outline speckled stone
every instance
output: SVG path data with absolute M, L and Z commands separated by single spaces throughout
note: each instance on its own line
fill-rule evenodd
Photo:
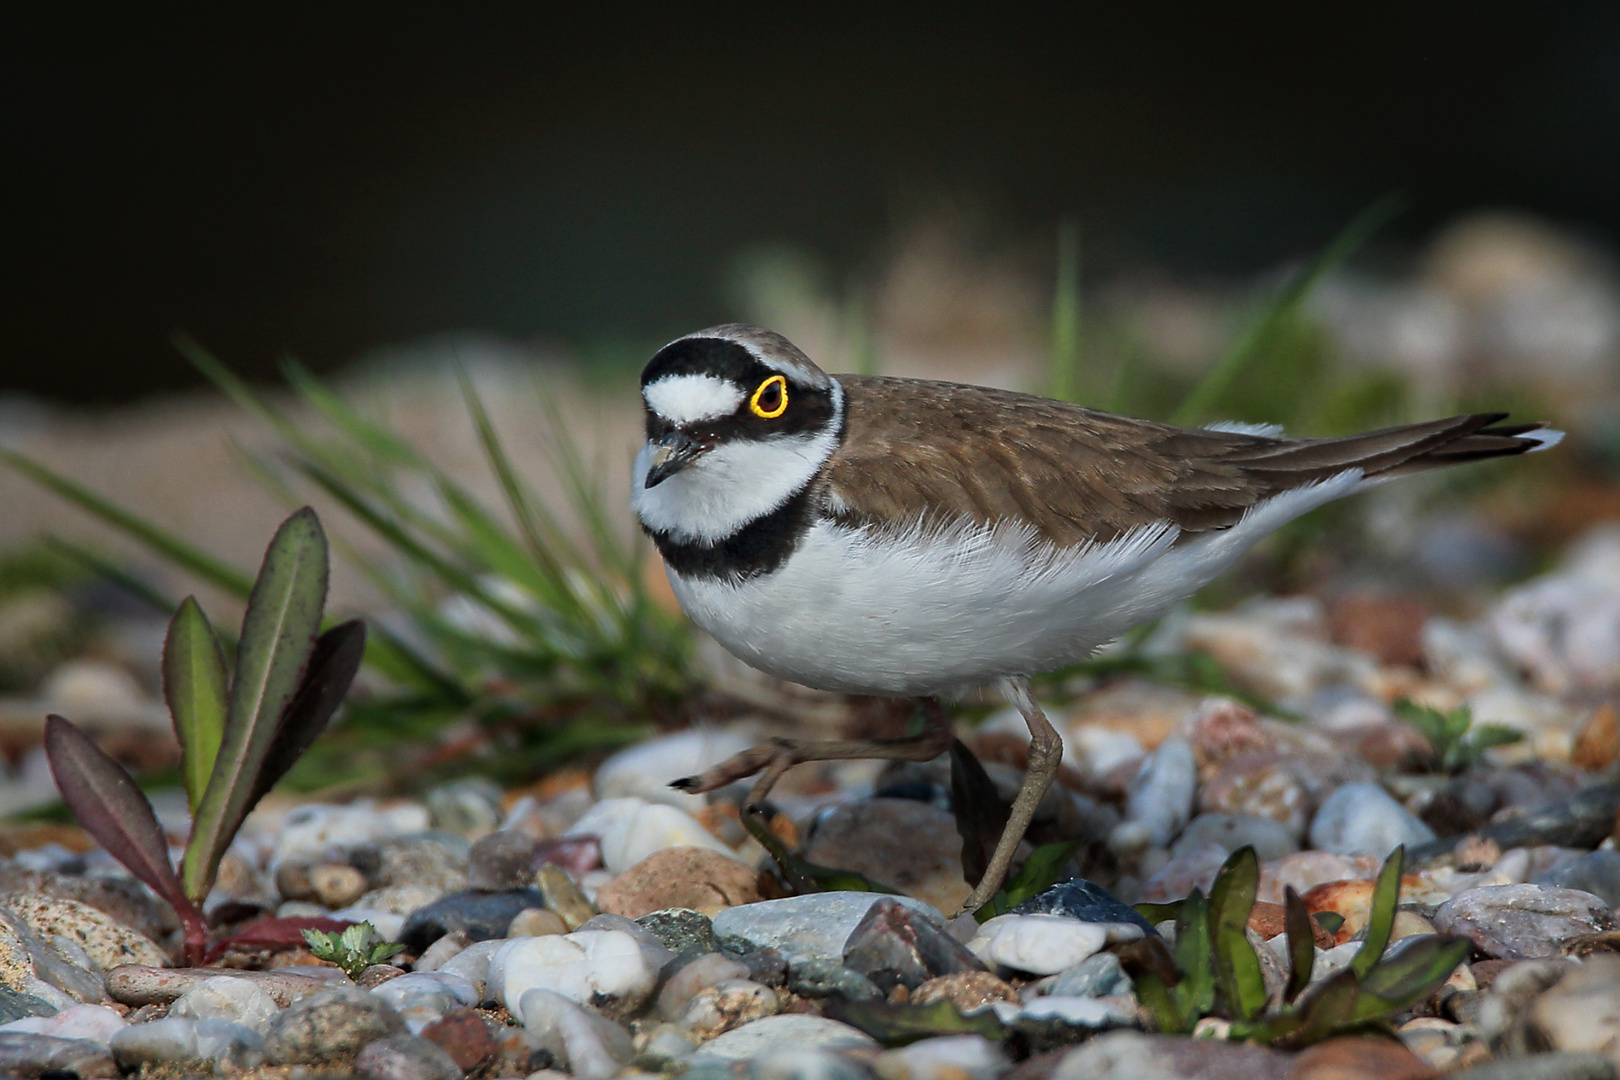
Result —
M 25 921 L 34 932 L 47 940 L 59 936 L 74 942 L 103 970 L 130 963 L 160 966 L 167 962 L 166 954 L 155 942 L 117 922 L 105 913 L 78 901 L 59 898 L 12 893 L 0 895 L 0 904 Z
M 299 1000 L 284 1010 L 272 1021 L 265 1039 L 265 1057 L 268 1064 L 322 1064 L 335 1062 L 355 1053 L 374 1040 L 405 1031 L 405 1021 L 379 997 L 356 988 L 328 990 Z
M 1617 930 L 1620 922 L 1602 898 L 1578 890 L 1523 884 L 1479 887 L 1462 892 L 1437 908 L 1432 922 L 1441 932 L 1463 935 L 1489 956 L 1514 960 L 1557 955 L 1560 943 L 1578 936 Z

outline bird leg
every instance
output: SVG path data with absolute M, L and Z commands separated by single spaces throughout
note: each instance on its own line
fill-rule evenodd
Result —
M 871 758 L 924 762 L 933 760 L 949 747 L 953 735 L 947 714 L 936 698 L 918 698 L 917 703 L 924 712 L 926 726 L 921 732 L 904 737 L 855 740 L 804 740 L 776 738 L 737 754 L 700 774 L 676 780 L 669 786 L 691 794 L 714 790 L 758 772 L 760 777 L 749 793 L 747 806 L 750 810 L 760 808 L 771 789 L 789 768 L 806 762 Z
M 963 912 L 973 912 L 988 902 L 1003 884 L 1014 856 L 1038 807 L 1057 774 L 1062 760 L 1063 742 L 1033 698 L 1027 676 L 1010 676 L 998 681 L 997 688 L 1018 710 L 1029 728 L 1031 739 L 1024 782 L 1010 810 L 1009 817 L 989 864 L 983 876 L 963 905 Z

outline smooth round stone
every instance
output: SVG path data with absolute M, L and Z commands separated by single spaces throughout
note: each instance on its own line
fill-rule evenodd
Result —
M 475 987 L 487 1001 L 489 994 L 487 987 L 491 960 L 498 951 L 509 943 L 509 939 L 492 939 L 471 944 L 441 964 L 438 971 L 462 977 Z
M 1617 930 L 1620 924 L 1606 902 L 1596 895 L 1578 890 L 1526 884 L 1479 887 L 1463 891 L 1437 908 L 1432 921 L 1441 932 L 1463 935 L 1489 956 L 1514 960 L 1557 955 L 1559 944 L 1574 937 Z
M 723 1032 L 776 1013 L 782 1004 L 777 994 L 769 988 L 747 979 L 731 979 L 705 989 L 693 998 L 678 1023 L 700 1041 L 707 1040 Z
M 617 931 L 579 931 L 574 934 L 510 940 L 492 959 L 489 976 L 489 995 L 506 1006 L 521 1023 L 523 995 L 530 989 L 544 989 L 579 1003 L 593 1003 L 602 998 L 616 1000 L 632 1008 L 650 995 L 658 975 L 648 964 L 640 944 L 629 934 Z
M 401 941 L 407 921 L 405 916 L 386 910 L 355 906 L 331 912 L 331 918 L 353 922 L 370 922 L 382 941 Z
M 525 908 L 545 907 L 544 898 L 539 889 L 527 888 L 497 893 L 468 891 L 453 893 L 411 913 L 404 922 L 397 939 L 417 950 L 424 949 L 447 933 L 462 931 L 473 941 L 506 937 L 511 920 Z
M 414 1035 L 394 1035 L 368 1043 L 357 1056 L 354 1065 L 355 1074 L 368 1080 L 462 1080 L 463 1071 L 446 1051 L 432 1042 Z
M 655 852 L 674 847 L 698 847 L 735 857 L 735 852 L 712 835 L 697 821 L 679 809 L 662 803 L 651 803 L 640 797 L 604 798 L 583 815 L 565 835 L 571 836 L 592 835 L 599 836 L 603 866 L 614 875 L 623 873 Z
M 699 1056 L 732 1061 L 745 1061 L 777 1049 L 863 1050 L 877 1048 L 876 1041 L 856 1028 L 824 1017 L 801 1014 L 783 1014 L 754 1021 L 719 1036 L 704 1045 Z
M 874 1071 L 881 1080 L 992 1080 L 1010 1066 L 1010 1060 L 997 1044 L 979 1035 L 965 1034 L 922 1039 L 899 1049 L 888 1050 L 878 1055 L 873 1064 Z
M 98 1005 L 78 1004 L 48 1016 L 30 1016 L 0 1025 L 0 1032 L 28 1033 L 66 1038 L 88 1039 L 104 1044 L 127 1025 L 122 1016 L 113 1009 Z
M 424 800 L 432 829 L 465 835 L 481 835 L 495 830 L 501 821 L 503 792 L 499 786 L 485 777 L 468 777 L 437 786 L 426 793 Z
M 531 988 L 524 992 L 514 1016 L 521 1014 L 524 1028 L 537 1037 L 544 1048 L 554 1055 L 558 1068 L 565 1068 L 578 1080 L 605 1080 L 616 1075 L 635 1054 L 630 1034 L 623 1027 L 559 994 L 542 988 Z
M 422 952 L 414 966 L 414 970 L 420 972 L 430 972 L 438 970 L 447 962 L 466 949 L 469 943 L 464 933 L 454 932 L 444 935 Z
M 516 830 L 507 830 L 487 834 L 474 843 L 469 854 L 467 880 L 469 889 L 493 892 L 524 888 L 535 884 L 535 854 L 538 842 L 532 835 Z
M 263 1035 L 281 1007 L 267 990 L 249 979 L 223 975 L 196 983 L 170 1005 L 168 1016 L 233 1022 Z
M 144 1064 L 205 1062 L 251 1068 L 261 1061 L 264 1041 L 260 1033 L 241 1025 L 224 1021 L 170 1016 L 155 1021 L 127 1026 L 114 1035 L 110 1044 L 111 1055 L 121 1068 L 128 1070 Z
M 389 980 L 370 990 L 373 995 L 386 1002 L 405 1020 L 408 1029 L 415 1034 L 456 1006 L 469 1003 L 462 1000 L 443 979 L 434 977 L 443 973 L 409 973 Z M 471 993 L 471 985 L 460 979 L 467 987 Z
M 922 899 L 942 911 L 959 909 L 970 891 L 963 877 L 960 841 L 951 812 L 910 798 L 867 798 L 838 805 L 818 820 L 803 854 L 809 862 L 851 870 L 901 892 Z
M 89 1039 L 67 1038 L 23 1032 L 0 1032 L 0 1075 L 35 1077 L 52 1072 L 62 1075 L 76 1075 L 86 1077 L 111 1077 L 117 1075 L 116 1066 L 105 1043 Z
M 1004 1002 L 992 1003 L 992 1009 L 1005 1024 L 1021 1020 L 1042 1023 L 1054 1022 L 1070 1027 L 1103 1028 L 1129 1025 L 1133 1019 L 1129 1013 L 1108 1002 L 1092 997 L 1043 996 L 1019 1005 Z
M 1414 847 L 1435 839 L 1433 831 L 1376 784 L 1359 782 L 1341 785 L 1323 801 L 1311 823 L 1309 834 L 1312 847 L 1342 854 L 1366 853 L 1383 859 L 1398 846 Z
M 60 1010 L 43 999 L 13 989 L 0 982 L 0 1024 L 31 1016 L 48 1016 Z
M 1126 807 L 1126 819 L 1145 825 L 1154 846 L 1166 847 L 1191 818 L 1197 786 L 1196 760 L 1191 746 L 1184 739 L 1172 738 L 1164 741 L 1145 761 L 1131 784 Z
M 620 751 L 607 759 L 597 770 L 593 780 L 593 789 L 598 799 L 634 797 L 675 806 L 688 811 L 696 811 L 705 805 L 705 797 L 677 791 L 669 786 L 673 780 L 698 774 L 755 744 L 759 740 L 743 731 L 693 729 L 651 739 Z
M 458 834 L 441 832 L 424 832 L 383 839 L 349 852 L 349 861 L 366 873 L 373 890 L 395 887 L 408 887 L 431 890 L 435 898 L 466 888 L 466 872 L 471 846 L 466 838 Z
M 1054 997 L 1098 997 L 1130 991 L 1131 981 L 1124 971 L 1117 956 L 1109 952 L 1099 952 L 1083 960 L 1077 965 L 1060 972 L 1044 984 L 1043 994 Z
M 1620 851 L 1596 850 L 1532 879 L 1534 884 L 1581 890 L 1599 896 L 1612 907 L 1620 907 Z
M 784 1047 L 770 1049 L 749 1060 L 748 1073 L 749 1080 L 870 1080 L 872 1074 L 849 1056 L 824 1049 Z M 709 1058 L 718 1076 L 731 1077 L 734 1073 L 725 1058 Z
M 1122 902 L 1100 886 L 1083 878 L 1072 878 L 1058 883 L 1018 905 L 1012 914 L 1051 914 L 1094 923 L 1135 923 L 1150 933 L 1153 927 L 1130 906 Z
M 386 838 L 426 830 L 429 826 L 428 812 L 421 806 L 409 803 L 396 804 L 384 810 L 364 800 L 350 805 L 307 804 L 295 808 L 284 818 L 276 838 L 275 863 L 293 860 L 317 861 L 329 850 L 351 849 Z
M 668 977 L 658 995 L 657 1004 L 658 1012 L 667 1020 L 675 1020 L 684 1014 L 692 998 L 705 989 L 733 979 L 747 979 L 751 973 L 747 966 L 716 952 L 698 956 Z
M 968 949 L 986 963 L 1038 975 L 1052 975 L 1076 965 L 1102 948 L 1109 940 L 1109 925 L 1085 922 L 1054 915 L 1003 915 L 988 920 L 967 944 Z M 1132 926 L 1139 937 L 1141 928 Z
M 824 892 L 761 902 L 722 910 L 714 916 L 712 926 L 717 938 L 738 937 L 754 946 L 774 949 L 791 962 L 801 958 L 829 959 L 841 962 L 845 942 L 873 905 L 886 898 L 895 900 L 939 925 L 943 925 L 943 917 L 938 910 L 919 900 L 903 896 L 887 897 L 883 894 L 863 892 Z
M 718 943 L 714 933 L 712 920 L 702 912 L 687 908 L 665 908 L 639 917 L 635 921 L 649 931 L 662 946 L 676 954 L 695 946 L 705 952 L 718 951 Z
M 404 1032 L 406 1022 L 385 1001 L 371 993 L 354 987 L 326 991 L 300 999 L 285 1009 L 273 1020 L 265 1037 L 265 1057 L 268 1064 L 326 1064 L 357 1053 L 367 1044 L 377 1039 Z
M 1246 846 L 1252 846 L 1261 861 L 1279 859 L 1299 851 L 1298 843 L 1287 827 L 1275 819 L 1261 816 L 1218 813 L 1204 813 L 1193 818 L 1177 839 L 1171 849 L 1173 858 L 1188 849 L 1211 843 L 1230 853 Z

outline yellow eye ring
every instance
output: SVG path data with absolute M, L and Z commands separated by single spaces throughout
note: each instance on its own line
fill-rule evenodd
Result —
M 755 415 L 765 419 L 774 419 L 779 417 L 786 411 L 788 400 L 785 377 L 779 374 L 767 378 L 754 392 L 749 401 L 750 409 Z M 773 384 L 777 387 L 780 395 L 774 409 L 768 410 L 762 407 L 760 403 L 763 396 L 769 391 Z

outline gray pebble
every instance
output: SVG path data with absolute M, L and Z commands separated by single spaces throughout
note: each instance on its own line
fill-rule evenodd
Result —
M 787 985 L 791 991 L 805 997 L 836 997 L 851 1001 L 879 1001 L 885 998 L 884 992 L 867 976 L 844 965 L 835 960 L 823 958 L 810 958 L 789 965 Z
M 242 1025 L 218 1020 L 205 1020 L 171 1016 L 145 1023 L 126 1026 L 112 1037 L 110 1048 L 113 1057 L 121 1068 L 128 1070 L 143 1064 L 205 1062 L 248 1068 L 258 1065 L 262 1059 L 264 1040 L 260 1034 Z
M 106 1045 L 89 1040 L 60 1038 L 52 1036 L 15 1032 L 0 1032 L 0 1072 L 25 1076 L 38 1076 L 44 1072 L 55 1070 L 76 1073 L 82 1078 L 119 1076 L 118 1069 Z
M 886 897 L 882 894 L 859 892 L 826 892 L 766 901 L 724 909 L 713 918 L 714 931 L 725 946 L 727 936 L 738 936 L 754 946 L 774 948 L 791 962 L 796 958 L 842 959 L 845 942 L 873 905 Z M 931 906 L 908 897 L 893 897 L 900 903 L 915 910 L 929 920 L 943 925 L 943 916 Z
M 361 1050 L 354 1063 L 355 1074 L 370 1080 L 462 1080 L 462 1071 L 443 1048 L 424 1038 L 409 1034 L 389 1036 L 369 1043 Z
M 266 1061 L 271 1064 L 324 1064 L 357 1052 L 368 1043 L 385 1036 L 402 1033 L 405 1029 L 404 1019 L 378 996 L 355 988 L 329 990 L 301 999 L 282 1011 L 271 1024 L 265 1039 Z
M 704 953 L 719 951 L 719 944 L 714 933 L 712 921 L 700 911 L 683 908 L 669 908 L 649 913 L 633 921 L 648 931 L 664 947 L 677 955 L 693 945 Z

